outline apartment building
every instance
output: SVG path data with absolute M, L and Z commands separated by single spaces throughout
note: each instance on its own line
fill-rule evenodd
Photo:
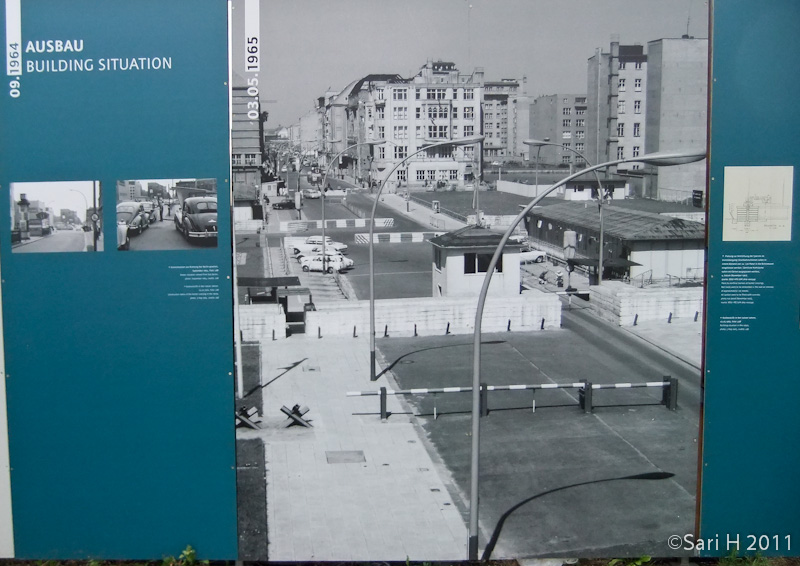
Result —
M 556 166 L 584 165 L 584 159 L 576 153 L 586 155 L 587 128 L 587 98 L 585 94 L 567 94 L 561 93 L 537 97 L 530 106 L 530 132 L 532 138 L 561 145 L 548 145 L 531 148 L 531 159 L 538 159 L 540 163 Z
M 483 113 L 483 132 L 485 136 L 483 148 L 483 156 L 486 161 L 527 160 L 529 148 L 523 142 L 530 137 L 529 125 L 530 119 L 530 98 L 525 94 L 526 76 L 520 81 L 513 79 L 503 79 L 499 81 L 488 81 L 484 82 Z

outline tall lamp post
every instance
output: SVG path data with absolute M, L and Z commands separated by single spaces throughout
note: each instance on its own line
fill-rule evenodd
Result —
M 330 159 L 322 179 L 321 196 L 322 239 L 322 253 L 323 273 L 325 273 L 325 266 L 327 261 L 326 250 L 325 227 L 325 194 L 327 179 L 332 166 L 343 154 L 352 149 L 361 146 L 374 146 L 383 144 L 386 140 L 368 140 L 370 141 L 360 142 L 347 147 Z M 331 143 L 334 143 L 338 140 L 332 140 Z
M 375 362 L 376 358 L 375 337 L 375 308 L 374 285 L 374 244 L 373 240 L 375 215 L 381 192 L 392 174 L 404 163 L 416 155 L 429 149 L 446 145 L 463 146 L 478 143 L 484 139 L 484 135 L 478 135 L 452 140 L 445 140 L 432 143 L 410 154 L 398 162 L 383 179 L 375 195 L 369 223 L 369 279 L 370 327 L 369 331 L 370 343 L 370 381 L 376 381 Z
M 598 167 L 593 170 L 598 186 L 598 201 L 600 220 L 600 258 L 598 264 L 598 284 L 602 283 L 602 265 L 603 259 L 602 255 L 603 243 L 603 223 L 602 206 L 604 202 L 604 197 L 602 184 L 599 176 Z M 522 142 L 526 145 L 537 147 L 537 195 L 538 193 L 538 153 L 542 146 L 549 145 L 560 147 L 568 150 L 582 158 L 587 165 L 591 166 L 591 163 L 584 154 L 568 146 L 550 141 L 548 137 L 543 140 L 531 139 Z
M 482 316 L 489 286 L 493 272 L 496 267 L 505 245 L 516 227 L 529 211 L 551 192 L 583 174 L 606 167 L 628 162 L 639 162 L 656 166 L 665 166 L 680 165 L 700 161 L 706 157 L 705 150 L 689 152 L 668 152 L 648 154 L 636 158 L 620 159 L 594 165 L 568 176 L 552 185 L 541 194 L 536 196 L 525 208 L 521 210 L 503 235 L 489 263 L 479 295 L 475 318 L 473 341 L 472 423 L 471 470 L 470 482 L 468 560 L 478 561 L 478 502 L 480 441 L 480 394 L 481 330 Z

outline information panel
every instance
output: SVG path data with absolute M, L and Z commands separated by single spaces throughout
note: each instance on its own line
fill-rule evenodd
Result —
M 6 416 L 8 432 L 0 442 L 0 555 L 22 558 L 150 558 L 179 554 L 189 544 L 204 558 L 237 558 L 233 383 L 227 21 L 228 7 L 224 0 L 105 2 L 90 0 L 7 0 L 3 13 L 5 72 L 0 100 L 0 244 L 6 399 L 0 417 Z
M 731 1 L 717 2 L 713 14 L 713 59 L 709 204 L 708 277 L 704 429 L 700 533 L 705 542 L 699 550 L 708 555 L 760 552 L 767 555 L 796 555 L 800 539 L 800 488 L 796 478 L 800 457 L 796 447 L 800 437 L 798 355 L 800 340 L 800 226 L 798 220 L 798 171 L 797 132 L 800 125 L 793 93 L 800 87 L 798 73 L 787 72 L 800 55 L 796 25 L 800 18 L 800 5 L 790 0 L 771 0 L 767 2 Z

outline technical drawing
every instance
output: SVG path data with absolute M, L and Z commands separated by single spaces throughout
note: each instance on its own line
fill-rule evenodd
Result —
M 725 167 L 724 196 L 723 241 L 791 241 L 791 223 L 793 180 L 793 167 Z

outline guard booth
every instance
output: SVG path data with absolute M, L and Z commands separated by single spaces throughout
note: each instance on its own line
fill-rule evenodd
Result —
M 315 310 L 310 290 L 304 287 L 300 287 L 299 277 L 282 277 L 263 278 L 251 277 L 239 277 L 236 286 L 246 288 L 247 304 L 272 303 L 280 304 L 286 317 L 287 324 L 291 333 L 305 333 L 305 314 L 310 310 Z

